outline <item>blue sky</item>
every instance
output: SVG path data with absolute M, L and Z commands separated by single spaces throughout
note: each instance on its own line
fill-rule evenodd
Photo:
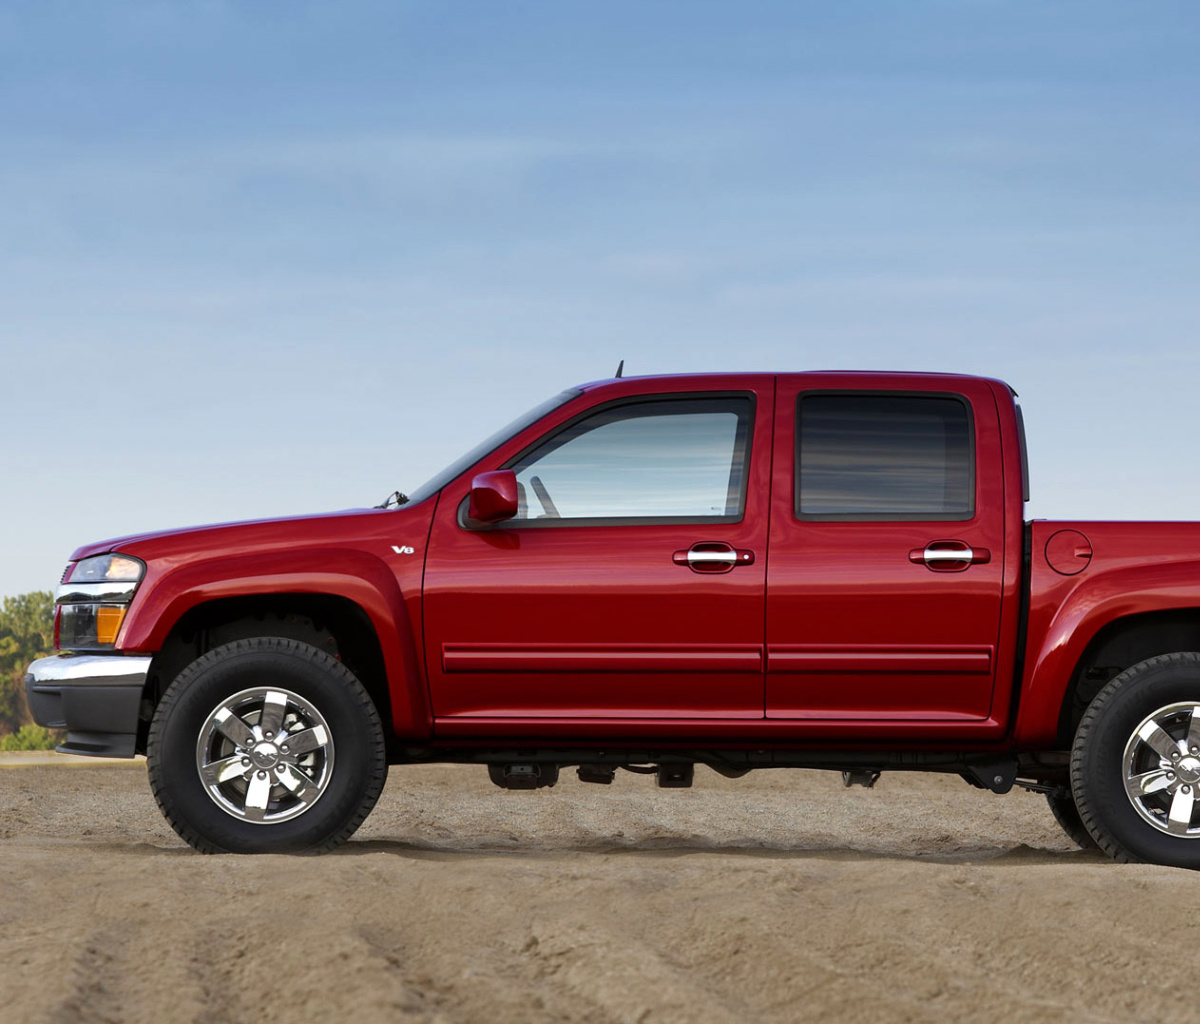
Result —
M 629 372 L 854 368 L 953 370 L 1003 376 L 1021 391 L 1032 446 L 1033 516 L 1061 518 L 1200 518 L 1198 472 L 1200 145 L 1200 9 L 1189 3 L 827 2 L 241 2 L 6 2 L 0 8 L 0 423 L 5 501 L 0 595 L 50 587 L 76 544 L 142 529 L 368 505 L 416 484 L 525 408 L 570 384 L 609 375 L 622 357 Z

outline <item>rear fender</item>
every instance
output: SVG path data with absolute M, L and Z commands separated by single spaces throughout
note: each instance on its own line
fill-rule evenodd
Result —
M 1047 748 L 1056 745 L 1060 712 L 1076 668 L 1092 640 L 1107 625 L 1132 615 L 1200 608 L 1200 559 L 1128 567 L 1088 576 L 1064 596 L 1041 638 L 1030 635 L 1015 736 L 1019 749 Z M 1035 596 L 1029 623 L 1032 632 L 1038 600 Z M 1058 599 L 1052 592 L 1041 599 Z

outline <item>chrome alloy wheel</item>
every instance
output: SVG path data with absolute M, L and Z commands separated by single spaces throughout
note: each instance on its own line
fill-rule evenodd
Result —
M 225 812 L 241 820 L 261 824 L 275 824 L 302 815 L 321 797 L 331 780 L 334 763 L 334 745 L 328 724 L 311 703 L 286 689 L 259 687 L 240 691 L 220 703 L 207 718 L 200 731 L 196 749 L 196 766 L 208 796 Z
M 1125 791 L 1137 813 L 1159 831 L 1179 838 L 1200 839 L 1200 821 L 1197 814 L 1200 809 L 1200 703 L 1185 702 L 1168 705 L 1153 712 L 1140 723 L 1126 744 L 1123 759 L 1123 772 Z

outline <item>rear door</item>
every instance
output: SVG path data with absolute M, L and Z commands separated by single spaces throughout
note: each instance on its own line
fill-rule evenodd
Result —
M 766 714 L 769 719 L 867 721 L 895 726 L 897 736 L 915 721 L 970 724 L 988 719 L 994 690 L 1001 612 L 1005 536 L 999 429 L 993 395 L 985 382 L 946 378 L 805 376 L 779 379 L 776 426 L 776 487 L 772 506 L 771 556 L 768 580 Z
M 501 720 L 525 719 L 524 735 L 563 734 L 562 723 L 576 722 L 592 732 L 604 719 L 763 719 L 763 629 L 773 377 L 744 376 L 720 381 L 668 381 L 648 395 L 638 383 L 607 386 L 582 412 L 576 406 L 517 451 L 503 449 L 442 494 L 431 535 L 424 583 L 426 650 L 432 704 L 440 733 L 464 734 Z M 486 529 L 472 528 L 461 516 L 473 473 L 500 468 L 514 469 L 524 498 L 517 518 Z

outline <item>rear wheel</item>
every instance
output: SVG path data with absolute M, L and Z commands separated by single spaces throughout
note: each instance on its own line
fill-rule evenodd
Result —
M 1141 861 L 1200 869 L 1200 653 L 1178 653 L 1160 656 L 1135 665 L 1110 681 L 1087 708 L 1076 733 L 1071 765 L 1072 789 L 1081 819 L 1101 849 L 1120 861 Z
M 151 787 L 164 814 L 180 836 L 201 852 L 324 852 L 349 838 L 373 807 L 385 782 L 387 769 L 382 725 L 370 698 L 354 675 L 333 657 L 304 643 L 280 638 L 254 638 L 218 647 L 191 664 L 171 683 L 156 709 L 147 744 Z

